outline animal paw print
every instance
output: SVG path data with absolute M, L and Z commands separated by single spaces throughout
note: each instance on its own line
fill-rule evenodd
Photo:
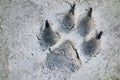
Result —
M 101 37 L 103 33 L 101 30 L 98 34 L 98 32 L 96 32 L 96 35 L 90 39 L 88 40 L 85 39 L 82 43 L 78 43 L 78 44 L 82 44 L 81 49 L 80 47 L 78 48 L 75 47 L 74 41 L 69 34 L 75 33 L 75 34 L 79 35 L 78 40 L 79 38 L 83 39 L 87 37 L 90 34 L 94 27 L 94 20 L 92 16 L 92 13 L 93 9 L 91 8 L 88 9 L 87 12 L 86 16 L 80 21 L 76 24 L 75 23 L 75 12 L 76 4 L 74 3 L 71 7 L 69 11 L 64 16 L 64 17 L 61 22 L 61 27 L 64 32 L 67 34 L 63 33 L 64 35 L 60 35 L 62 33 L 56 32 L 54 31 L 52 26 L 50 22 L 47 19 L 45 22 L 44 30 L 41 30 L 39 35 L 37 37 L 41 46 L 44 51 L 46 50 L 50 50 L 49 51 L 47 54 L 46 63 L 47 67 L 51 70 L 57 69 L 67 71 L 74 72 L 78 70 L 82 65 L 80 53 L 78 52 L 80 49 L 83 55 L 87 60 L 87 61 L 91 58 L 96 55 L 101 43 Z M 64 37 L 64 36 L 65 35 L 67 37 Z M 74 29 L 74 30 L 71 29 L 75 28 Z M 63 36 L 64 38 L 63 40 Z M 86 57 L 87 55 L 87 59 Z M 67 38 L 68 37 L 70 38 Z

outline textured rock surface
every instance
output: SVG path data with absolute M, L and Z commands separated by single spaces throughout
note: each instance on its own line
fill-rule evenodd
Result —
M 120 0 L 74 0 L 76 1 L 70 0 L 0 0 L 0 80 L 120 80 L 120 45 Z M 41 27 L 44 27 L 45 20 L 49 20 L 52 24 L 53 31 L 57 32 L 60 36 L 60 40 L 55 44 L 49 48 L 46 49 L 46 51 L 42 51 L 42 49 L 36 36 L 37 35 L 39 34 Z M 95 36 L 95 33 L 96 29 L 99 33 L 99 31 L 103 31 L 103 35 L 101 38 L 101 44 L 99 52 L 100 53 L 95 56 L 97 57 L 91 57 L 91 59 L 85 63 L 88 59 L 84 56 L 84 52 L 80 49 L 83 47 L 82 44 L 84 40 L 88 40 L 88 41 Z M 92 16 L 94 20 L 94 29 L 87 35 L 86 35 L 84 39 L 81 35 L 80 37 L 78 30 L 77 32 L 77 26 L 79 22 L 83 20 L 87 13 L 86 9 L 89 9 L 89 6 L 93 8 Z M 73 4 L 74 2 L 76 3 L 75 16 L 75 23 L 74 28 L 67 33 L 61 26 L 62 23 L 61 23 L 63 19 L 66 14 L 66 12 L 70 10 L 70 4 Z M 78 56 L 77 54 L 73 54 L 73 56 L 65 57 L 65 55 L 55 56 L 57 55 L 52 52 L 57 51 L 61 54 L 63 52 L 59 52 L 62 51 L 60 46 L 64 44 L 67 40 L 71 41 L 74 46 L 75 50 L 70 47 L 70 50 L 72 49 L 74 53 L 78 52 Z M 68 65 L 73 58 L 73 63 L 80 65 L 80 67 L 74 68 Z M 54 68 L 52 65 L 54 64 L 54 59 L 57 58 L 55 64 L 59 69 Z M 80 64 L 78 64 L 78 57 L 74 57 L 77 55 L 80 59 Z M 68 50 L 68 55 L 66 52 L 67 56 L 73 52 L 71 51 Z M 52 69 L 48 67 L 48 66 L 52 67 Z M 64 67 L 68 67 L 68 71 L 66 68 Z M 58 62 L 60 58 L 60 63 Z

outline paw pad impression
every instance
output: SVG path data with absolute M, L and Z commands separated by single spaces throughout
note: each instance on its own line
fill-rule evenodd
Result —
M 49 50 L 51 51 L 47 54 L 46 63 L 47 67 L 51 70 L 56 69 L 56 68 L 61 70 L 74 72 L 78 70 L 81 66 L 82 65 L 78 51 L 74 46 L 74 41 L 68 40 L 67 40 L 62 43 L 56 48 L 52 50 Z M 90 33 L 94 27 L 94 20 L 92 16 L 92 12 L 93 10 L 94 9 L 90 8 L 89 9 L 87 12 L 86 16 L 77 24 L 75 24 L 75 9 L 76 4 L 73 4 L 67 14 L 66 13 L 62 21 L 61 26 L 62 24 L 61 29 L 62 27 L 64 31 L 67 32 L 69 31 L 70 32 L 72 28 L 74 28 L 75 25 L 77 26 L 74 32 L 76 33 L 77 30 L 77 34 L 80 34 L 80 38 L 81 37 L 85 38 Z M 46 20 L 45 25 L 45 27 L 43 31 L 39 34 L 38 39 L 41 45 L 42 46 L 46 48 L 44 49 L 49 49 L 60 41 L 61 37 L 61 35 L 60 35 L 54 31 L 53 31 L 52 27 L 49 22 L 50 21 Z M 90 58 L 97 52 L 97 49 L 100 45 L 101 44 L 100 41 L 102 34 L 102 30 L 99 34 L 98 32 L 95 37 L 87 41 L 84 41 L 82 44 L 82 49 L 83 49 L 82 51 L 85 57 L 86 56 Z M 67 34 L 69 34 L 68 32 Z
M 71 41 L 67 40 L 69 41 L 66 41 L 59 46 L 59 48 L 57 48 L 52 51 L 50 51 L 52 52 L 47 55 L 47 65 L 49 69 L 54 69 L 55 67 L 68 71 L 74 72 L 80 68 L 81 64 L 80 60 L 79 59 L 78 54 L 74 49 L 74 47 Z

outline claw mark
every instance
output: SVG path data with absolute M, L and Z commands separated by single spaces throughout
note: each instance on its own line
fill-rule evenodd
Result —
M 49 29 L 50 25 L 48 22 L 48 20 L 44 21 L 46 22 L 45 29 Z
M 103 31 L 100 31 L 99 34 L 96 35 L 96 39 L 101 39 L 101 37 L 103 33 Z
M 69 14 L 75 15 L 75 8 L 76 4 L 74 3 L 75 4 L 71 5 L 71 10 L 70 8 Z
M 92 10 L 94 10 L 90 7 L 88 12 L 88 16 L 91 17 L 92 17 Z

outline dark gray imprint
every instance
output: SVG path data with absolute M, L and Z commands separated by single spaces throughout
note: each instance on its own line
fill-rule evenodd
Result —
M 95 56 L 97 52 L 97 50 L 100 46 L 101 45 L 101 41 L 100 40 L 103 33 L 101 30 L 98 34 L 96 34 L 95 38 L 90 39 L 92 40 L 86 41 L 83 43 L 83 51 L 85 55 L 91 56 Z
M 83 37 L 87 36 L 90 32 L 92 28 L 90 27 L 94 27 L 90 25 L 90 21 L 92 16 L 92 8 L 89 8 L 89 9 L 86 16 L 84 17 L 80 23 L 78 23 L 77 30 L 78 30 L 78 34 L 79 34 Z
M 80 59 L 78 57 L 76 52 L 73 47 L 71 42 L 69 41 L 65 41 L 64 43 L 59 46 L 60 47 L 52 51 L 51 52 L 51 53 L 47 55 L 47 62 L 46 60 L 48 68 L 51 69 L 57 68 L 62 70 L 74 72 L 80 68 L 81 64 Z
M 65 15 L 62 22 L 63 25 L 61 26 L 66 30 L 64 31 L 69 31 L 74 27 L 75 23 L 75 8 L 76 4 L 73 4 L 71 7 L 71 8 L 68 13 L 68 14 Z
M 55 33 L 52 29 L 51 25 L 49 23 L 47 19 L 45 22 L 45 29 L 38 35 L 40 36 L 37 36 L 38 39 L 41 45 L 41 46 L 45 47 L 45 49 L 55 44 L 59 38 L 59 35 Z

